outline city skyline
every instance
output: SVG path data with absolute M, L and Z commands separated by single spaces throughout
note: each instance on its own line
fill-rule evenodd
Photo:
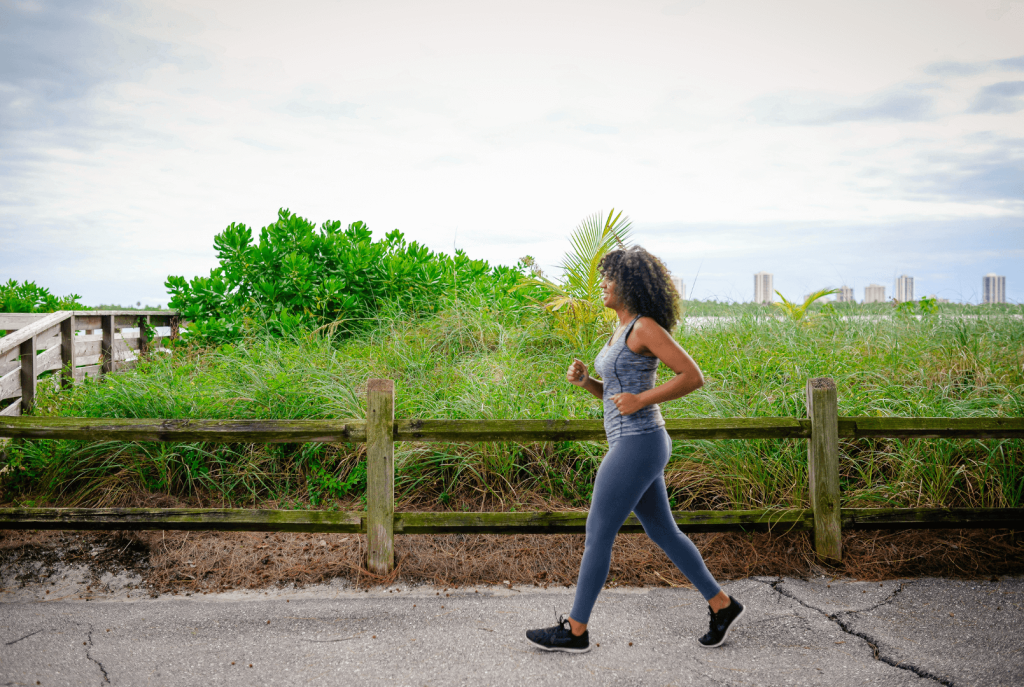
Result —
M 983 304 L 998 303 L 1006 303 L 1005 276 L 989 273 L 982 277 Z M 773 289 L 774 273 L 763 271 L 754 274 L 754 294 L 752 303 L 773 303 L 775 294 Z M 895 278 L 893 289 L 893 300 L 900 302 L 915 302 L 915 279 L 912 275 L 903 274 Z M 862 303 L 875 303 L 886 302 L 886 287 L 881 284 L 874 283 L 865 285 Z M 827 286 L 822 288 L 835 289 L 832 300 L 836 302 L 857 302 L 853 288 L 845 284 L 837 287 Z M 940 303 L 954 302 L 950 299 L 939 297 L 932 293 L 929 297 Z M 805 301 L 811 294 L 804 294 Z

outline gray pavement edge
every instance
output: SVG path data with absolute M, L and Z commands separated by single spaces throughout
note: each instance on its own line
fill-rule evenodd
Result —
M 678 685 L 1021 685 L 1024 679 L 1024 577 L 977 581 L 923 579 L 864 582 L 831 579 L 753 578 L 726 583 L 725 588 L 749 607 L 742 623 L 720 649 L 702 649 L 694 639 L 707 629 L 707 605 L 693 589 L 621 588 L 603 591 L 591 620 L 593 651 L 582 655 L 554 654 L 531 649 L 523 637 L 526 629 L 550 625 L 571 607 L 574 589 L 482 586 L 454 589 L 400 585 L 363 592 L 342 582 L 306 588 L 152 597 L 132 577 L 107 575 L 97 584 L 84 568 L 67 568 L 54 579 L 21 583 L 6 575 L 0 593 L 0 685 Z

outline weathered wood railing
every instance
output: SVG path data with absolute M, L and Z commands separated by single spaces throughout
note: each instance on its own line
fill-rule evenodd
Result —
M 117 311 L 60 311 L 48 314 L 0 313 L 0 330 L 8 333 L 0 339 L 0 404 L 8 403 L 0 409 L 0 416 L 16 416 L 31 409 L 34 402 L 39 376 L 52 370 L 62 370 L 61 383 L 67 386 L 88 376 L 95 376 L 129 367 L 135 363 L 136 354 L 160 349 L 162 336 L 150 337 L 150 328 L 170 327 L 169 338 L 177 338 L 180 322 L 178 313 L 173 311 Z
M 394 534 L 435 533 L 569 533 L 585 531 L 586 511 L 495 513 L 437 512 L 394 513 L 394 474 L 393 445 L 395 441 L 438 442 L 514 441 L 529 442 L 601 440 L 604 436 L 601 420 L 394 420 L 394 383 L 390 380 L 369 380 L 366 420 L 190 420 L 0 417 L 0 437 L 94 441 L 223 442 L 241 443 L 346 442 L 367 444 L 367 511 L 359 512 L 216 509 L 116 509 L 20 508 L 0 509 L 0 528 L 37 529 L 151 529 L 333 532 L 367 533 L 370 570 L 386 572 L 394 566 Z M 842 529 L 959 528 L 996 527 L 1024 529 L 1024 509 L 840 508 L 838 440 L 865 438 L 1024 438 L 1024 418 L 926 418 L 838 417 L 837 389 L 831 379 L 818 378 L 807 382 L 808 418 L 707 418 L 666 420 L 666 430 L 676 440 L 769 439 L 807 439 L 811 505 L 810 509 L 778 509 L 675 512 L 676 523 L 685 531 L 813 531 L 816 552 L 824 559 L 840 559 Z M 634 515 L 629 517 L 621 532 L 643 531 Z

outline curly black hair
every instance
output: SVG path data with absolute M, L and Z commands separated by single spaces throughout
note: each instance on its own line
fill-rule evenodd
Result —
M 608 252 L 599 262 L 600 275 L 615 283 L 616 293 L 628 310 L 637 315 L 650 317 L 666 330 L 670 332 L 679 319 L 680 311 L 679 297 L 668 270 L 659 259 L 641 247 L 635 246 L 627 249 L 620 249 Z

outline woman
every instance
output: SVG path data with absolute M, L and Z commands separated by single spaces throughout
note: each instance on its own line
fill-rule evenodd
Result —
M 608 253 L 600 262 L 603 304 L 617 313 L 620 324 L 594 362 L 603 382 L 589 376 L 586 365 L 577 358 L 567 369 L 567 380 L 603 400 L 605 429 L 610 447 L 597 473 L 586 528 L 586 541 L 573 608 L 568 619 L 561 617 L 555 627 L 527 631 L 527 639 L 543 650 L 583 653 L 590 650 L 587 626 L 594 603 L 608 576 L 613 540 L 630 512 L 635 512 L 644 529 L 709 602 L 710 630 L 697 640 L 703 647 L 718 647 L 744 611 L 743 604 L 724 593 L 709 572 L 697 548 L 677 527 L 671 513 L 664 477 L 672 446 L 657 404 L 679 398 L 703 386 L 701 370 L 669 333 L 678 319 L 678 297 L 665 266 L 640 246 Z M 658 387 L 654 386 L 659 361 L 674 371 L 677 376 Z

